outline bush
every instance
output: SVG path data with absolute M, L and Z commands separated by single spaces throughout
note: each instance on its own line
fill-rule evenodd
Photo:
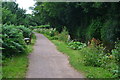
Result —
M 23 34 L 24 38 L 29 38 L 31 33 L 33 32 L 30 30 L 30 29 L 23 26 L 17 26 L 16 28 L 21 30 Z
M 120 62 L 120 40 L 116 42 L 115 43 L 115 49 L 112 50 L 112 55 L 114 56 L 117 63 Z
M 78 42 L 74 42 L 72 41 L 68 43 L 68 47 L 70 47 L 70 48 L 75 50 L 79 50 L 85 47 L 87 45 L 84 43 Z
M 115 57 L 115 62 L 113 62 L 117 64 L 116 67 L 117 68 L 112 69 L 112 71 L 116 76 L 114 77 L 120 77 L 120 71 L 118 67 L 120 64 L 120 41 L 119 39 L 116 43 L 115 41 L 115 49 L 112 50 L 112 55 L 114 59 Z
M 93 38 L 93 37 L 97 39 L 101 39 L 101 35 L 100 32 L 102 25 L 102 24 L 99 19 L 95 19 L 97 20 L 93 20 L 91 24 L 89 26 L 86 33 L 86 40 L 89 40 Z
M 4 25 L 2 26 L 1 26 L 3 31 L 1 36 L 2 38 L 2 40 L 0 41 L 2 44 L 2 50 L 3 54 L 1 54 L 5 57 L 9 57 L 20 54 L 26 53 L 26 45 L 24 39 L 23 32 L 25 32 L 25 28 L 24 31 L 22 31 L 19 29 L 17 29 L 21 26 L 8 25 Z M 28 31 L 26 27 L 26 34 L 28 34 L 27 31 Z
M 65 27 L 64 27 L 63 31 L 58 35 L 58 40 L 66 42 L 68 41 L 68 34 L 69 36 L 68 32 Z
M 88 48 L 90 47 L 85 47 L 87 48 L 83 48 L 81 51 L 83 54 L 85 58 L 84 59 L 84 64 L 88 66 L 92 66 L 99 67 L 102 65 L 100 61 L 101 58 L 103 54 L 100 54 L 103 52 L 94 47 Z
M 36 28 L 49 28 L 51 26 L 49 25 L 39 25 L 41 26 L 36 26 Z
M 54 40 L 52 39 L 57 40 L 58 40 L 66 42 L 68 41 L 68 32 L 65 27 L 62 32 L 59 34 L 59 32 L 54 28 L 48 28 L 50 29 L 44 28 L 40 28 L 35 31 L 37 32 L 48 35 L 49 36 L 50 36 L 49 40 L 50 39 Z
M 37 32 L 48 35 L 51 37 L 53 37 L 58 34 L 58 33 L 55 28 L 46 29 L 44 28 L 45 29 L 40 28 L 36 30 L 38 31 Z
M 118 65 L 115 60 L 115 58 L 112 54 L 111 56 L 111 53 L 105 53 L 104 51 L 104 47 L 103 47 L 99 45 L 100 46 L 91 46 L 81 49 L 80 51 L 84 56 L 84 65 L 88 66 L 101 67 L 106 69 L 113 73 L 114 77 L 113 75 L 114 78 L 118 77 Z M 118 60 L 117 58 L 116 60 Z
M 110 19 L 108 20 L 104 23 L 102 28 L 101 29 L 101 38 L 104 44 L 107 48 L 108 50 L 112 50 L 114 47 L 114 42 L 118 40 L 116 39 L 119 38 L 120 30 L 120 26 L 119 28 L 120 22 L 119 24 L 118 20 Z
M 49 37 L 50 40 L 58 40 L 58 36 L 56 35 L 57 36 Z
M 113 56 L 109 53 L 105 53 L 104 49 L 105 49 L 102 45 L 96 46 L 93 45 L 89 46 L 85 48 L 84 47 L 81 51 L 83 54 L 85 58 L 84 62 L 85 60 L 84 64 L 86 65 L 98 67 L 105 67 L 103 68 L 107 67 L 107 66 L 109 63 L 114 61 L 114 58 L 111 57 Z

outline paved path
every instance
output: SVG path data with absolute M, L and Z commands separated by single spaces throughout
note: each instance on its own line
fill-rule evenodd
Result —
M 83 78 L 83 76 L 78 72 L 72 68 L 69 64 L 68 57 L 61 53 L 57 51 L 57 50 L 54 44 L 49 41 L 46 37 L 41 34 L 37 33 L 35 33 L 35 34 L 37 38 L 36 45 L 35 43 L 33 54 L 32 52 L 29 56 L 29 65 L 27 73 L 26 78 Z

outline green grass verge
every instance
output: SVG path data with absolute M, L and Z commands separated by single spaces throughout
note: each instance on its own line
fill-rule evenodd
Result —
M 27 57 L 29 53 L 31 53 L 33 50 L 33 46 L 36 40 L 36 36 L 34 34 L 33 36 L 32 43 L 29 45 L 27 47 L 28 54 L 24 54 L 10 58 L 6 58 L 8 59 L 4 60 L 4 63 L 2 69 L 3 72 L 2 77 L 5 78 L 25 78 L 26 73 L 28 65 L 28 57 Z
M 0 80 L 2 79 L 2 52 L 0 50 Z
M 77 70 L 83 73 L 83 75 L 84 75 L 88 78 L 111 78 L 112 77 L 112 73 L 111 73 L 107 70 L 100 67 L 85 66 L 83 63 L 85 61 L 83 60 L 84 58 L 81 52 L 77 50 L 73 50 L 67 47 L 67 44 L 63 42 L 56 40 L 51 40 L 57 47 L 58 50 L 63 53 L 68 55 L 69 57 L 69 61 L 72 66 Z
M 10 60 L 9 58 L 5 60 L 5 63 L 3 67 L 2 66 L 3 73 L 2 77 L 5 78 L 24 78 L 27 68 L 28 63 L 27 54 L 24 54 L 20 56 L 12 57 Z

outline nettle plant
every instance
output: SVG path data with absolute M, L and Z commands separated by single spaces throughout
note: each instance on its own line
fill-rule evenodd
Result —
M 87 46 L 86 45 L 85 43 L 78 42 L 74 42 L 72 41 L 68 43 L 68 47 L 75 50 L 79 50 Z
M 16 28 L 20 30 L 21 30 L 22 34 L 23 32 L 23 37 L 25 38 L 29 38 L 31 33 L 33 32 L 28 28 L 24 26 L 20 25 L 22 26 L 17 26 Z
M 25 26 L 19 27 L 21 26 L 7 25 L 3 25 L 1 26 L 2 30 L 3 31 L 1 36 L 2 40 L 0 41 L 2 45 L 2 50 L 3 54 L 1 54 L 5 57 L 10 57 L 15 55 L 27 53 L 26 49 L 27 49 L 24 39 L 25 36 L 26 38 L 25 34 L 26 35 L 30 34 L 27 32 L 28 30 L 31 31 L 29 29 L 24 27 Z M 22 30 L 19 28 L 24 28 Z

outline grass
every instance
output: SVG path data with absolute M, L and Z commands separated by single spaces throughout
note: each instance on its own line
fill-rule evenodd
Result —
M 33 36 L 32 43 L 29 45 L 27 47 L 28 54 L 24 54 L 10 58 L 8 58 L 5 60 L 4 61 L 3 67 L 2 68 L 3 72 L 2 77 L 5 78 L 25 78 L 26 73 L 28 65 L 28 57 L 27 57 L 29 53 L 31 53 L 33 50 L 33 46 L 36 40 L 36 38 L 34 34 Z
M 27 68 L 28 64 L 27 54 L 24 54 L 20 56 L 12 57 L 10 60 L 9 58 L 5 60 L 5 62 L 3 63 L 5 63 L 2 69 L 3 71 L 3 76 L 2 74 L 3 78 L 24 78 Z
M 2 58 L 1 49 L 0 52 L 0 80 L 2 79 Z
M 36 37 L 35 34 L 33 34 L 31 44 L 27 46 L 28 53 L 31 53 L 33 50 L 33 45 L 34 45 L 36 41 Z
M 83 63 L 84 62 L 84 58 L 81 52 L 77 50 L 73 50 L 67 47 L 67 44 L 63 42 L 56 40 L 52 40 L 52 42 L 56 45 L 58 50 L 63 53 L 67 55 L 68 57 L 69 55 L 69 61 L 72 66 L 77 70 L 83 73 L 84 76 L 85 74 L 85 77 L 90 78 L 111 78 L 112 77 L 112 73 L 111 73 L 107 70 L 100 67 L 85 66 Z

